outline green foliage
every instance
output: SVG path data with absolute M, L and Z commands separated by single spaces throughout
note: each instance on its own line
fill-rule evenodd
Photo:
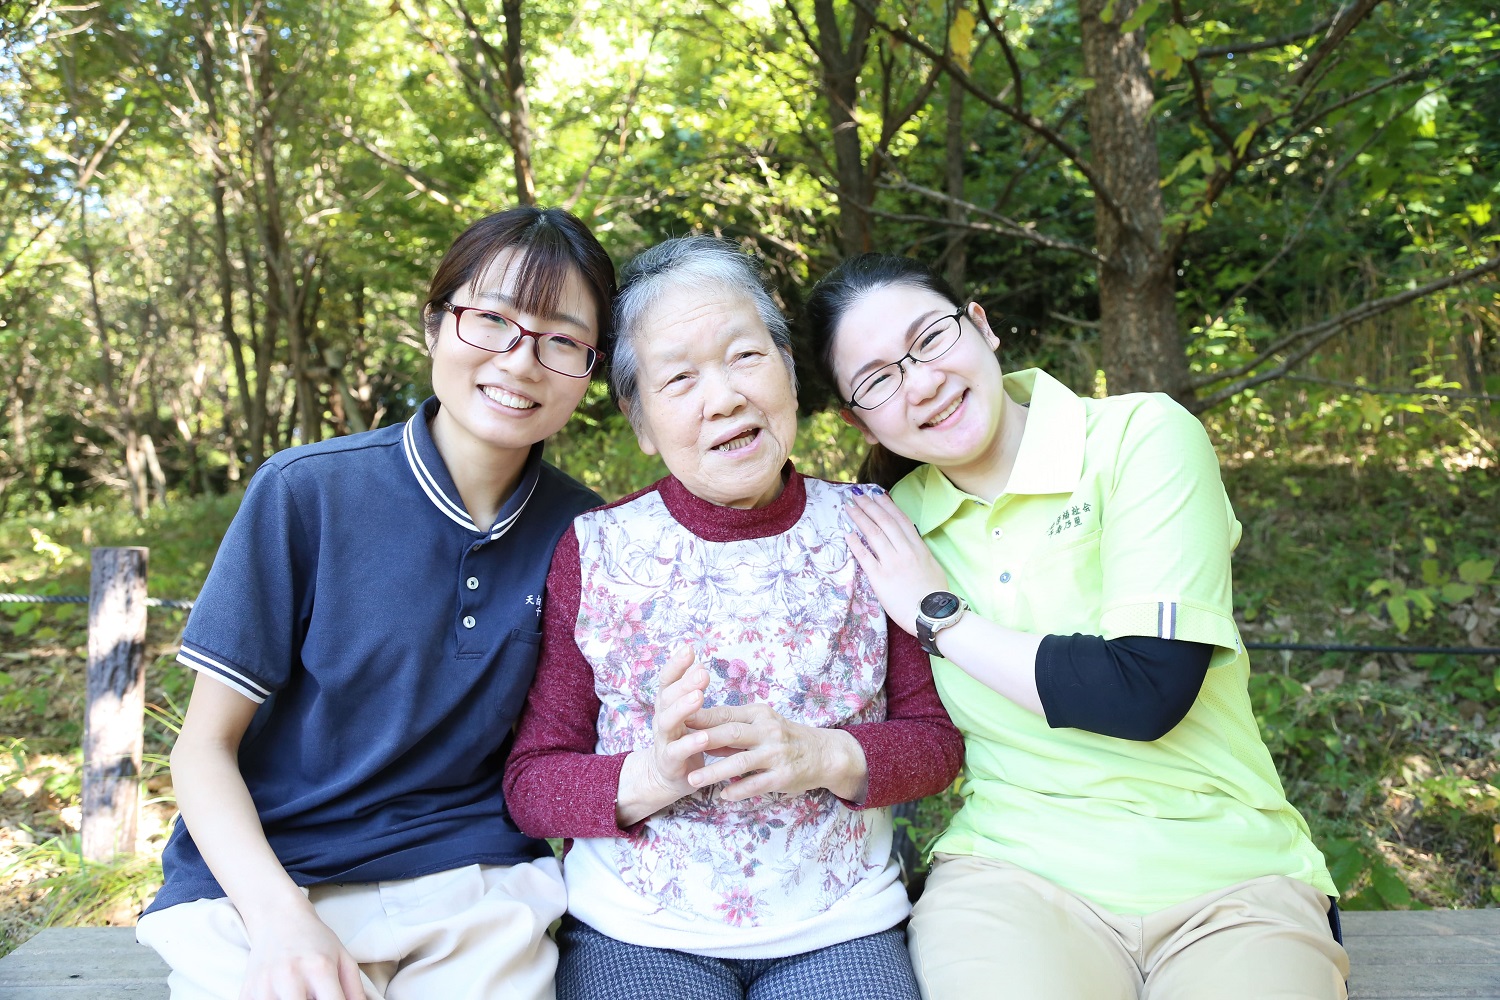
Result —
M 1400 576 L 1379 579 L 1367 586 L 1366 593 L 1381 600 L 1370 608 L 1372 614 L 1381 606 L 1388 614 L 1398 633 L 1404 635 L 1410 630 L 1414 613 L 1429 622 L 1441 603 L 1462 609 L 1467 608 L 1485 586 L 1491 584 L 1495 563 L 1493 559 L 1470 559 L 1459 564 L 1455 571 L 1444 571 L 1436 556 L 1438 546 L 1432 537 L 1422 539 L 1426 557 L 1420 561 L 1420 583 L 1409 584 Z
M 89 587 L 89 553 L 91 546 L 149 545 L 148 593 L 155 598 L 195 598 L 239 500 L 238 494 L 179 501 L 158 511 L 148 525 L 140 522 L 118 499 L 112 506 L 90 506 L 9 518 L 0 524 L 0 590 L 49 595 L 87 595 Z M 0 734 L 45 734 L 66 742 L 81 738 L 82 681 L 87 651 L 87 614 L 85 605 L 0 604 Z M 156 608 L 149 611 L 147 639 L 147 702 L 168 707 L 185 703 L 191 674 L 171 661 L 177 638 L 188 614 L 184 611 Z M 148 748 L 159 753 L 170 743 L 170 734 L 160 725 L 148 726 Z
M 1498 884 L 1493 856 L 1494 799 L 1484 790 L 1499 778 L 1488 730 L 1500 716 L 1495 657 L 1255 653 L 1250 689 L 1253 708 L 1291 799 L 1308 819 L 1350 909 L 1417 905 L 1484 905 Z M 1378 463 L 1325 467 L 1259 461 L 1226 470 L 1226 485 L 1245 532 L 1235 558 L 1237 608 L 1245 640 L 1462 646 L 1500 644 L 1500 594 L 1482 572 L 1497 554 L 1496 497 L 1500 484 L 1481 469 L 1452 474 L 1435 467 L 1404 473 Z M 1383 600 L 1370 602 L 1372 578 L 1429 591 L 1436 610 L 1430 619 L 1415 613 L 1403 637 Z M 1441 593 L 1445 583 L 1464 583 L 1459 569 L 1474 580 L 1472 594 Z
M 427 392 L 418 302 L 438 255 L 465 222 L 516 197 L 508 119 L 492 56 L 505 46 L 499 11 L 475 2 L 228 5 L 142 5 L 113 0 L 85 10 L 25 4 L 5 42 L 0 77 L 0 378 L 10 401 L 0 426 L 4 514 L 80 505 L 106 491 L 147 490 L 148 473 L 129 449 L 147 436 L 162 467 L 155 498 L 233 490 L 265 450 L 405 417 Z M 1293 327 L 1482 259 L 1496 244 L 1493 163 L 1500 154 L 1496 13 L 1476 0 L 1381 3 L 1304 88 L 1295 81 L 1321 36 L 1261 45 L 1327 15 L 1314 3 L 1137 4 L 1121 28 L 1142 32 L 1152 65 L 1167 228 L 1183 226 L 1178 299 L 1194 374 L 1207 381 L 1256 357 Z M 786 309 L 797 314 L 809 283 L 837 258 L 848 212 L 813 0 L 716 5 L 688 2 L 563 5 L 526 4 L 522 32 L 538 198 L 579 211 L 619 259 L 670 234 L 712 230 L 761 251 Z M 1494 282 L 1455 289 L 1356 330 L 1306 359 L 1300 370 L 1328 381 L 1417 390 L 1408 398 L 1303 383 L 1245 391 L 1222 414 L 1234 437 L 1347 445 L 1397 458 L 1416 451 L 1495 458 L 1496 407 L 1441 395 L 1445 390 L 1500 391 Z M 976 87 L 1049 123 L 1055 144 L 971 95 L 960 108 L 964 200 L 1079 245 L 1093 244 L 1098 194 L 1063 146 L 1092 154 L 1077 6 L 1028 0 L 978 18 L 970 8 L 886 0 L 878 15 L 922 44 L 949 50 Z M 948 190 L 947 109 L 962 96 L 918 49 L 877 26 L 869 35 L 853 113 L 861 171 L 874 186 L 871 247 L 947 259 L 944 207 L 889 180 Z M 1094 262 L 1006 236 L 970 230 L 963 236 L 968 291 L 988 308 L 1015 362 L 1042 361 L 1090 387 L 1101 364 Z M 624 451 L 593 456 L 579 474 L 612 491 L 600 464 L 629 461 Z M 221 187 L 228 285 L 218 269 L 216 183 Z M 307 357 L 305 382 L 294 379 L 294 313 Z M 316 395 L 314 429 L 303 428 L 297 395 Z M 853 31 L 855 6 L 832 3 L 839 32 Z
M 131 922 L 161 886 L 162 874 L 160 859 L 146 855 L 128 856 L 113 862 L 90 862 L 83 858 L 79 834 L 54 838 L 15 851 L 11 860 L 0 871 L 0 878 L 13 878 L 24 873 L 32 876 L 32 885 L 46 896 L 38 929 L 56 926 L 89 926 L 112 920 L 118 923 Z
M 11 3 L 0 16 L 0 588 L 37 593 L 85 593 L 91 545 L 149 543 L 153 596 L 196 594 L 248 474 L 268 450 L 406 418 L 428 392 L 419 302 L 438 257 L 466 222 L 516 199 L 510 111 L 475 51 L 503 49 L 505 25 L 493 4 L 424 2 L 143 4 L 109 0 L 84 7 Z M 950 191 L 949 117 L 957 118 L 963 199 L 1033 230 L 1092 248 L 1101 197 L 1079 164 L 1096 156 L 1085 104 L 1102 83 L 1085 72 L 1078 5 L 1026 0 L 988 9 L 885 0 L 879 17 L 914 40 L 872 30 L 850 112 L 854 123 L 835 134 L 813 0 L 538 3 L 524 5 L 523 40 L 538 198 L 584 216 L 618 260 L 671 234 L 714 231 L 758 250 L 794 320 L 810 283 L 834 262 L 855 200 L 838 171 L 839 144 L 852 135 L 871 194 L 871 246 L 950 265 L 960 249 L 943 205 L 901 183 Z M 1187 360 L 1202 392 L 1259 358 L 1290 361 L 1287 332 L 1479 262 L 1500 249 L 1500 14 L 1479 0 L 1397 0 L 1379 5 L 1308 79 L 1328 9 L 1310 0 L 1167 4 L 1146 0 L 1119 26 L 1146 39 L 1167 233 L 1178 232 L 1176 291 Z M 1360 323 L 1296 363 L 1291 377 L 1242 389 L 1208 417 L 1246 533 L 1236 563 L 1237 607 L 1247 634 L 1494 644 L 1500 404 L 1474 395 L 1500 395 L 1500 308 L 1492 276 Z M 1308 814 L 1352 906 L 1472 901 L 1494 891 L 1492 767 L 1475 734 L 1500 714 L 1496 664 L 1468 656 L 1348 661 L 1261 658 L 1251 694 L 1295 800 Z M 1006 368 L 1040 363 L 1080 390 L 1102 384 L 1096 263 L 998 231 L 963 231 L 964 283 L 1003 337 Z M 49 751 L 77 744 L 86 620 L 77 607 L 0 605 L 0 730 Z M 547 455 L 610 500 L 663 474 L 597 386 Z M 807 381 L 797 467 L 816 475 L 851 479 L 863 443 Z M 159 763 L 191 679 L 169 659 L 183 614 L 153 610 L 150 635 L 151 758 Z M 936 74 L 917 42 L 951 54 L 990 104 Z M 924 803 L 913 832 L 928 838 L 955 806 L 958 792 Z M 68 846 L 56 838 L 33 862 L 67 871 Z M 1047 123 L 1057 142 L 1017 124 L 1016 108 Z M 847 37 L 857 8 L 836 0 L 832 18 Z M 305 429 L 297 403 L 311 394 L 314 426 Z M 134 513 L 123 495 L 151 495 Z

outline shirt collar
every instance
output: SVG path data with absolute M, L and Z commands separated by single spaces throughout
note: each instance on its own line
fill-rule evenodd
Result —
M 1007 395 L 1015 401 L 1029 406 L 1029 415 L 1005 494 L 1045 495 L 1074 492 L 1080 479 L 1083 465 L 1087 413 L 1085 403 L 1066 386 L 1042 370 L 1033 368 L 1006 374 L 1002 384 Z M 952 484 L 935 466 L 925 465 L 914 472 L 923 499 L 916 524 L 920 532 L 926 535 L 950 519 L 965 500 L 989 501 L 968 494 Z
M 421 489 L 442 514 L 470 532 L 487 535 L 489 542 L 498 539 L 508 531 L 519 518 L 536 487 L 541 474 L 543 446 L 540 442 L 532 446 L 516 488 L 500 510 L 494 523 L 487 531 L 476 526 L 463 503 L 432 437 L 431 422 L 441 407 L 437 397 L 429 397 L 407 423 L 403 433 L 403 448 L 409 466 Z
M 788 531 L 801 518 L 806 506 L 806 490 L 803 478 L 787 461 L 781 472 L 784 485 L 779 495 L 767 505 L 757 508 L 735 508 L 718 505 L 694 495 L 674 475 L 663 479 L 658 485 L 663 502 L 674 518 L 696 536 L 710 542 L 727 542 L 774 536 Z

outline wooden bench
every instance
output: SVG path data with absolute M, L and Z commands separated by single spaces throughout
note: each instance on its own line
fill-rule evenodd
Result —
M 1344 913 L 1345 940 L 1352 959 L 1351 1000 L 1500 1000 L 1500 910 Z M 0 1000 L 167 1000 L 166 970 L 154 953 L 134 942 L 131 928 L 81 928 L 45 930 L 0 962 Z

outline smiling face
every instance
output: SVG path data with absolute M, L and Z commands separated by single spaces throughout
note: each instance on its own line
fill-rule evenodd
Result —
M 678 287 L 667 290 L 636 326 L 635 347 L 639 365 L 635 430 L 642 449 L 649 454 L 660 454 L 670 472 L 695 496 L 722 506 L 748 508 L 765 506 L 782 491 L 781 471 L 791 451 L 796 431 L 796 398 L 787 364 L 749 297 L 723 289 Z
M 1002 372 L 994 353 L 999 344 L 978 304 L 973 304 L 961 319 L 962 332 L 952 347 L 936 359 L 922 363 L 904 362 L 905 378 L 895 396 L 873 409 L 843 410 L 844 418 L 860 429 L 869 443 L 878 443 L 897 454 L 940 467 L 956 483 L 996 463 L 1005 398 L 1001 380 Z M 834 332 L 831 360 L 840 396 L 846 400 L 866 374 L 901 357 L 911 349 L 913 341 L 929 324 L 954 311 L 956 305 L 936 292 L 910 284 L 891 284 L 865 293 L 844 312 Z
M 536 339 L 524 338 L 513 350 L 499 355 L 464 343 L 456 334 L 457 317 L 445 310 L 432 349 L 432 384 L 441 406 L 434 424 L 434 436 L 451 467 L 455 461 L 478 460 L 529 448 L 562 428 L 582 398 L 590 381 L 586 378 L 571 378 L 548 370 L 536 361 Z M 594 347 L 598 345 L 597 306 L 580 273 L 571 271 L 551 315 L 536 315 L 517 307 L 514 293 L 521 257 L 516 250 L 500 254 L 480 279 L 453 292 L 452 304 L 495 309 L 530 330 L 563 334 Z

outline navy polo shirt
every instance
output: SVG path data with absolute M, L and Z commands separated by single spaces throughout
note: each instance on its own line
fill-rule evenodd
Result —
M 240 746 L 239 765 L 272 849 L 297 885 L 405 879 L 475 863 L 510 865 L 548 854 L 548 846 L 519 832 L 506 811 L 501 784 L 503 757 L 534 672 L 540 637 L 541 597 L 554 546 L 575 515 L 600 503 L 598 497 L 542 460 L 542 445 L 533 447 L 518 487 L 489 529 L 473 524 L 431 437 L 430 424 L 440 405 L 434 397 L 407 423 L 285 451 L 269 459 L 253 478 L 186 625 L 178 661 L 260 703 Z M 226 894 L 210 873 L 183 822 L 178 822 L 163 855 L 165 883 L 150 910 Z

